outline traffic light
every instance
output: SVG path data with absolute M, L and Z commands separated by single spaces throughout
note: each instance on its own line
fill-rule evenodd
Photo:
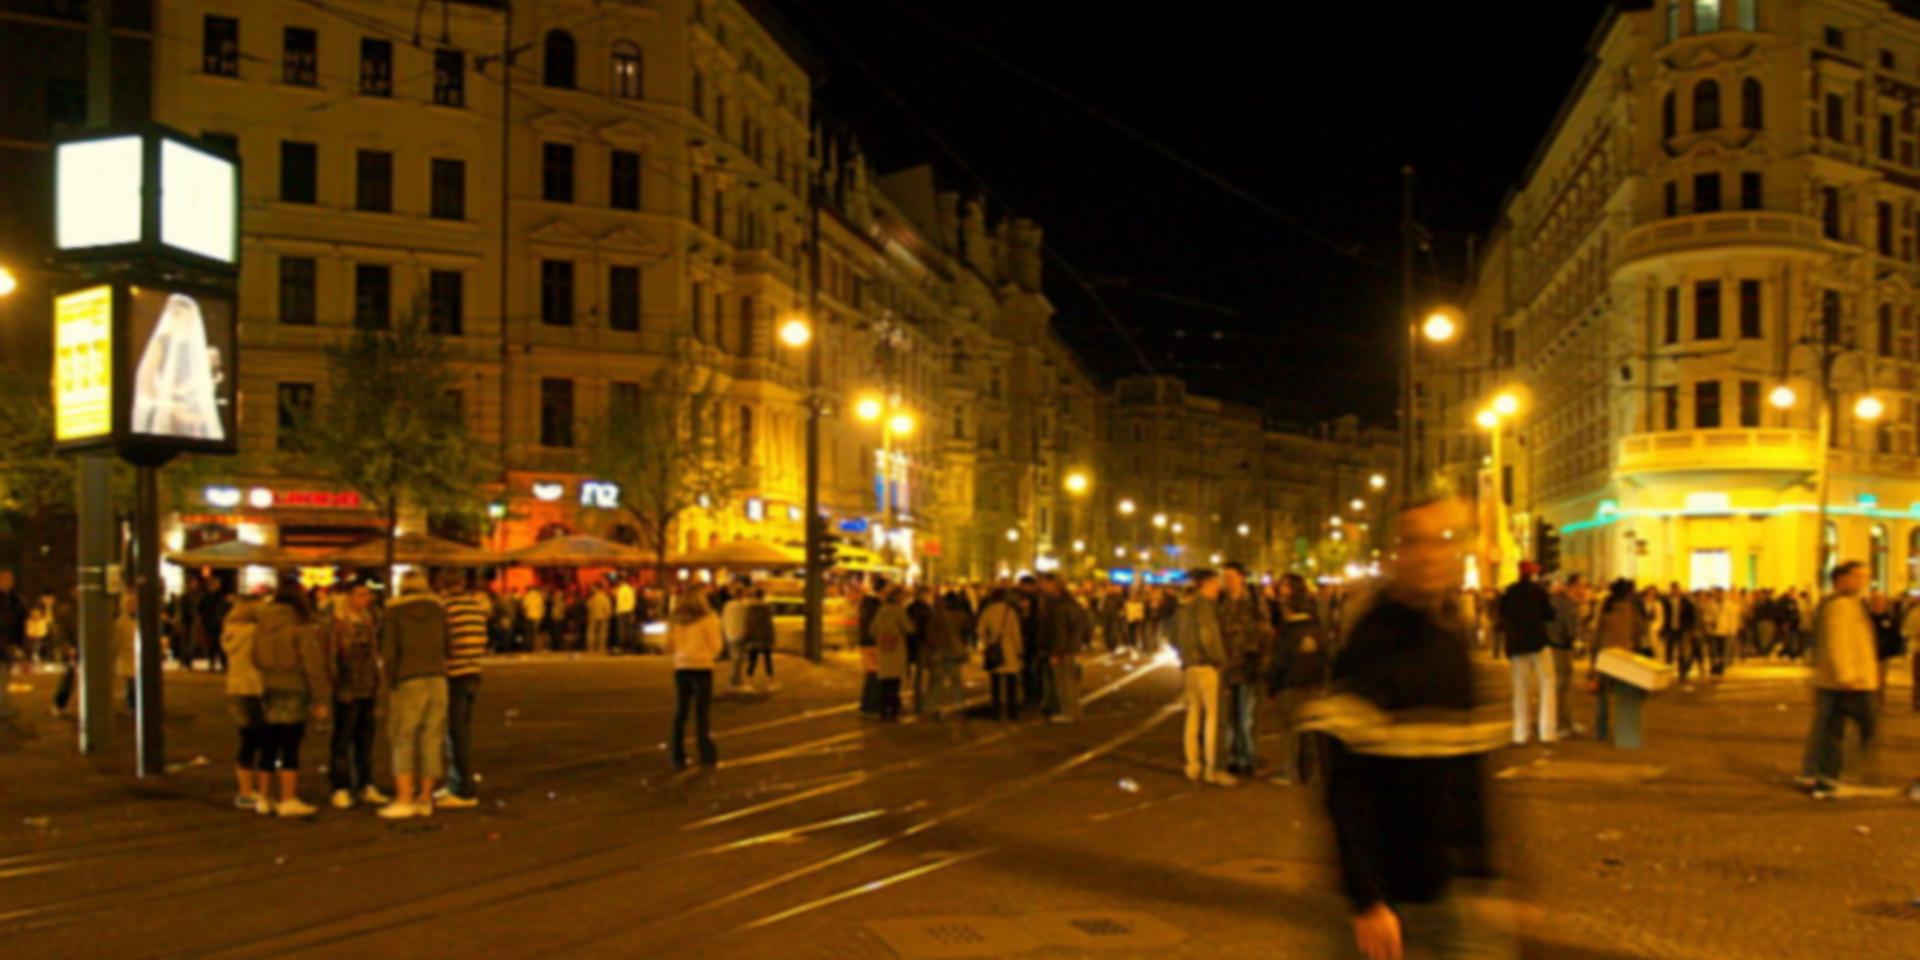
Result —
M 1559 572 L 1561 559 L 1561 536 L 1555 527 L 1549 524 L 1543 519 L 1537 519 L 1535 535 L 1537 562 L 1543 574 L 1553 574 Z
M 830 529 L 825 518 L 816 516 L 813 520 L 813 542 L 818 552 L 817 556 L 821 570 L 831 570 L 838 564 L 840 557 L 839 552 L 843 539 Z

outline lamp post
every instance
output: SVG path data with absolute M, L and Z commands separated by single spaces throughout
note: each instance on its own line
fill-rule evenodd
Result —
M 1432 311 L 1423 322 L 1416 324 L 1412 319 L 1410 280 L 1406 294 L 1409 299 L 1406 353 L 1403 362 L 1402 418 L 1400 495 L 1403 499 L 1411 496 L 1414 486 L 1414 368 L 1416 356 L 1421 340 L 1436 344 L 1449 342 L 1457 335 L 1459 326 L 1452 309 L 1442 308 Z M 1386 485 L 1385 475 L 1375 474 L 1368 480 L 1373 489 L 1383 489 Z
M 881 422 L 883 445 L 881 458 L 882 494 L 887 527 L 883 542 L 883 552 L 890 565 L 894 565 L 897 555 L 895 545 L 899 523 L 897 485 L 894 475 L 896 467 L 895 439 L 911 436 L 917 425 L 914 416 L 899 405 L 897 400 L 889 400 L 886 404 L 874 396 L 860 399 L 856 406 L 856 415 L 866 422 Z
M 806 404 L 807 412 L 804 461 L 805 510 L 803 518 L 806 561 L 805 571 L 803 652 L 810 661 L 820 662 L 824 655 L 824 595 L 823 520 L 820 514 L 820 422 L 823 401 L 820 395 L 821 352 L 814 344 L 814 334 L 808 319 L 796 316 L 787 320 L 780 329 L 780 340 L 790 349 L 806 351 Z
M 1501 459 L 1503 425 L 1506 420 L 1517 416 L 1520 408 L 1518 399 L 1513 393 L 1503 393 L 1496 397 L 1491 405 L 1477 414 L 1476 424 L 1491 433 L 1490 479 L 1493 501 L 1492 519 L 1493 541 L 1482 550 L 1489 562 L 1489 584 L 1497 588 L 1500 584 L 1499 570 L 1506 559 L 1504 555 L 1505 543 L 1510 537 L 1506 517 L 1506 494 Z
M 1837 397 L 1833 381 L 1834 370 L 1839 360 L 1852 351 L 1852 347 L 1842 341 L 1836 324 L 1826 323 L 1823 337 L 1818 340 L 1803 338 L 1789 347 L 1789 364 L 1792 349 L 1803 346 L 1817 351 L 1819 382 L 1819 406 L 1817 410 L 1816 468 L 1817 508 L 1816 521 L 1816 565 L 1812 579 L 1816 590 L 1820 589 L 1834 561 L 1827 536 L 1830 508 L 1830 451 L 1835 442 Z M 1865 422 L 1877 422 L 1885 415 L 1885 402 L 1869 392 L 1859 398 L 1852 411 L 1856 419 Z M 1793 408 L 1799 399 L 1791 386 L 1783 383 L 1774 388 L 1769 398 L 1772 405 L 1783 411 Z M 1871 372 L 1869 368 L 1868 385 L 1871 390 Z

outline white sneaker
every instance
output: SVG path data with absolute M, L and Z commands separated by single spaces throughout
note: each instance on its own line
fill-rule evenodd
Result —
M 376 805 L 385 805 L 392 801 L 391 797 L 381 792 L 376 786 L 368 785 L 361 791 L 359 799 L 363 802 Z
M 275 812 L 275 804 L 263 795 L 259 795 L 254 798 L 254 804 L 252 808 L 256 813 L 262 816 L 272 816 Z
M 434 806 L 450 810 L 460 810 L 477 808 L 481 803 L 477 798 L 466 798 L 448 793 L 443 795 L 436 793 L 434 800 Z
M 1237 777 L 1222 771 L 1215 771 L 1206 775 L 1205 779 L 1207 783 L 1222 787 L 1233 787 L 1238 785 L 1239 781 Z
M 260 804 L 260 798 L 250 794 L 238 794 L 235 798 L 234 804 L 237 809 L 245 811 L 256 810 Z
M 337 810 L 348 810 L 354 806 L 355 800 L 349 791 L 343 789 L 332 791 L 330 800 L 332 807 Z
M 377 816 L 383 819 L 394 820 L 413 818 L 421 815 L 417 806 L 409 803 L 391 802 L 377 811 Z
M 318 812 L 317 808 L 307 804 L 296 797 L 280 801 L 274 805 L 274 812 L 276 816 L 297 818 L 310 817 Z

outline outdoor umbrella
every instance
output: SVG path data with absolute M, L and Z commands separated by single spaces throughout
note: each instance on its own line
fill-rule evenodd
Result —
M 517 566 L 530 567 L 633 567 L 649 565 L 655 561 L 652 555 L 639 549 L 601 538 L 583 535 L 551 538 L 507 554 L 504 559 Z
M 236 540 L 198 549 L 167 554 L 167 560 L 179 566 L 187 568 L 238 569 L 255 566 L 282 569 L 318 565 L 323 562 L 310 555 Z
M 438 568 L 474 568 L 500 565 L 503 559 L 499 554 L 423 534 L 403 534 L 394 544 L 393 563 Z M 319 562 L 351 567 L 381 567 L 387 562 L 385 539 L 377 537 L 323 557 Z
M 802 566 L 807 562 L 800 552 L 787 550 L 756 540 L 739 540 L 713 546 L 674 558 L 671 565 L 677 567 L 728 570 L 784 569 Z

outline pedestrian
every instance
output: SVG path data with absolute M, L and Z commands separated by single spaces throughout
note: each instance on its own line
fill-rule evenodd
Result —
M 264 745 L 259 762 L 260 777 L 271 777 L 280 799 L 268 800 L 266 790 L 256 811 L 282 817 L 308 817 L 317 811 L 298 797 L 300 752 L 308 721 L 326 721 L 332 696 L 326 660 L 309 601 L 297 577 L 282 577 L 270 600 L 257 607 L 252 658 L 261 675 Z
M 745 660 L 744 646 L 748 630 L 747 615 L 750 599 L 747 582 L 742 580 L 739 589 L 732 591 L 718 591 L 711 599 L 719 611 L 722 633 L 728 658 L 731 663 L 730 692 L 742 689 Z
M 551 639 L 548 617 L 548 598 L 538 583 L 528 587 L 522 598 L 522 613 L 526 625 L 527 645 L 533 652 L 544 653 L 550 649 Z
M 746 675 L 749 682 L 757 682 L 757 669 L 762 663 L 765 667 L 765 681 L 759 688 L 764 692 L 771 692 L 778 689 L 775 677 L 773 656 L 777 635 L 773 609 L 767 601 L 764 589 L 754 588 L 747 611 L 746 638 L 743 645 L 747 658 Z
M 928 705 L 935 719 L 942 720 L 963 708 L 965 697 L 961 674 L 966 655 L 964 632 L 964 611 L 944 600 L 932 604 L 929 611 L 923 653 L 927 661 L 928 681 Z
M 1044 609 L 1050 601 L 1041 591 L 1037 577 L 1030 574 L 1021 576 L 1017 582 L 1018 590 L 1015 600 L 1021 616 L 1022 634 L 1026 641 L 1029 653 L 1023 664 L 1021 691 L 1023 704 L 1044 713 L 1048 688 L 1051 684 L 1050 654 L 1052 647 L 1049 621 Z
M 1879 682 L 1873 621 L 1862 597 L 1868 582 L 1868 569 L 1858 561 L 1846 561 L 1835 567 L 1831 575 L 1833 591 L 1816 609 L 1813 647 L 1816 700 L 1813 724 L 1809 734 L 1799 783 L 1817 798 L 1835 796 L 1841 785 L 1843 743 L 1846 723 L 1850 719 L 1858 729 L 1862 753 L 1871 750 L 1877 725 L 1871 697 Z
M 930 589 L 924 584 L 913 588 L 906 610 L 910 625 L 908 636 L 908 673 L 913 694 L 914 712 L 916 716 L 925 714 L 927 706 L 927 688 L 929 677 L 924 649 L 927 622 L 931 612 Z
M 485 593 L 471 587 L 464 575 L 450 571 L 442 584 L 442 598 L 447 616 L 448 643 L 447 660 L 446 785 L 432 795 L 435 807 L 452 810 L 476 808 L 478 778 L 473 765 L 472 733 L 474 712 L 482 676 L 481 660 L 487 641 L 486 622 L 491 605 Z
M 1456 623 L 1442 616 L 1440 600 L 1459 579 L 1459 561 L 1451 531 L 1466 521 L 1465 510 L 1445 501 L 1411 505 L 1401 513 L 1396 557 L 1387 586 L 1353 628 L 1333 668 L 1334 697 L 1315 708 L 1322 727 L 1333 733 L 1326 804 L 1333 824 L 1354 939 L 1360 953 L 1371 960 L 1419 956 L 1448 960 L 1510 960 L 1519 951 L 1505 920 L 1494 920 L 1484 906 L 1494 880 L 1482 758 L 1505 738 L 1505 724 L 1474 723 L 1474 686 L 1468 639 Z M 1526 636 L 1528 627 L 1508 632 L 1509 644 Z
M 718 764 L 717 750 L 711 736 L 710 717 L 713 695 L 713 667 L 724 646 L 719 621 L 698 589 L 685 592 L 674 606 L 669 618 L 665 649 L 673 661 L 676 701 L 670 746 L 671 762 L 677 770 L 689 766 L 684 751 L 685 731 L 690 712 L 695 722 L 696 740 L 702 766 L 712 767 Z
M 852 596 L 857 612 L 857 641 L 862 660 L 863 677 L 860 712 L 863 719 L 879 719 L 881 712 L 877 657 L 877 642 L 872 630 L 873 621 L 880 611 L 883 599 L 890 585 L 885 577 L 875 577 L 871 590 L 863 593 L 856 591 Z
M 1048 622 L 1046 632 L 1049 644 L 1047 655 L 1050 659 L 1051 681 L 1048 685 L 1047 707 L 1050 721 L 1056 723 L 1076 723 L 1081 717 L 1081 699 L 1078 655 L 1091 641 L 1091 618 L 1079 601 L 1068 591 L 1057 575 L 1049 573 L 1042 582 L 1046 597 Z
M 1913 685 L 1912 692 L 1914 711 L 1920 712 L 1920 598 L 1912 598 L 1909 603 L 1907 610 L 1902 620 L 1901 633 L 1913 658 L 1911 664 Z
M 51 714 L 58 719 L 71 717 L 70 707 L 78 686 L 79 637 L 78 632 L 77 587 L 56 604 L 54 615 L 54 642 L 61 666 L 61 679 L 53 699 Z
M 1238 780 L 1217 766 L 1219 725 L 1220 673 L 1228 659 L 1218 606 L 1222 585 L 1218 572 L 1203 569 L 1190 574 L 1191 593 L 1176 615 L 1173 626 L 1173 642 L 1182 666 L 1186 717 L 1183 744 L 1187 780 L 1232 787 Z
M 1320 735 L 1294 729 L 1295 718 L 1306 701 L 1324 688 L 1332 655 L 1325 629 L 1319 621 L 1311 588 L 1301 575 L 1287 573 L 1279 583 L 1278 635 L 1268 667 L 1268 684 L 1285 728 L 1281 738 L 1281 755 L 1273 782 L 1280 785 L 1305 784 L 1313 781 L 1315 772 L 1321 772 Z
M 1611 720 L 1616 711 L 1613 707 L 1618 684 L 1613 678 L 1598 674 L 1597 663 L 1600 651 L 1612 649 L 1630 654 L 1635 653 L 1646 628 L 1644 608 L 1635 598 L 1633 582 L 1622 578 L 1614 581 L 1609 587 L 1608 596 L 1601 608 L 1593 661 L 1590 669 L 1598 677 L 1598 700 L 1595 730 L 1596 739 L 1603 742 L 1609 739 L 1612 727 Z
M 358 801 L 382 806 L 391 800 L 374 785 L 373 768 L 377 697 L 382 689 L 378 625 L 374 622 L 371 587 L 359 582 L 348 588 L 346 605 L 322 627 L 322 644 L 333 692 L 333 728 L 328 772 L 331 784 L 331 805 L 338 810 L 350 809 Z
M 426 572 L 411 569 L 400 579 L 400 596 L 387 606 L 380 627 L 381 652 L 389 694 L 389 732 L 396 790 L 392 801 L 377 811 L 382 819 L 397 820 L 432 816 L 434 786 L 445 770 L 444 756 L 448 710 L 447 660 L 449 645 L 448 614 L 443 602 L 432 592 Z
M 218 579 L 209 577 L 200 598 L 196 613 L 201 638 L 207 650 L 209 669 L 215 671 L 223 671 L 230 668 L 230 660 L 227 656 L 222 642 L 224 627 L 234 599 Z
M 890 588 L 871 628 L 875 637 L 876 669 L 879 685 L 879 718 L 882 722 L 897 723 L 901 718 L 902 698 L 901 689 L 908 672 L 908 643 L 912 625 L 907 609 L 910 593 L 904 585 Z
M 992 590 L 979 618 L 978 629 L 985 671 L 990 675 L 992 687 L 992 708 L 997 721 L 1017 721 L 1019 716 L 1019 685 L 1026 649 L 1019 615 L 1008 590 L 1003 587 Z
M 254 651 L 257 623 L 256 602 L 242 597 L 233 606 L 221 633 L 224 657 L 228 665 L 225 683 L 228 711 L 238 733 L 239 746 L 235 762 L 236 795 L 235 806 L 241 810 L 259 812 L 267 802 L 269 772 L 263 764 L 266 744 L 266 723 L 263 704 L 264 689 L 262 675 L 255 662 Z
M 1230 561 L 1222 570 L 1222 591 L 1218 602 L 1219 614 L 1228 661 L 1223 671 L 1222 682 L 1231 699 L 1228 720 L 1230 727 L 1228 773 L 1240 777 L 1254 777 L 1257 769 L 1257 719 L 1274 630 L 1264 600 L 1248 582 L 1244 564 Z
M 113 625 L 114 678 L 122 693 L 124 712 L 131 713 L 136 709 L 136 679 L 138 675 L 139 646 L 138 595 L 136 590 L 128 590 L 122 594 L 119 603 L 119 614 Z
M 16 576 L 12 570 L 0 568 L 0 725 L 11 719 L 12 711 L 8 689 L 15 659 L 24 652 L 26 644 L 27 606 L 17 589 Z
M 1557 742 L 1558 710 L 1555 697 L 1554 652 L 1549 646 L 1548 625 L 1555 615 L 1549 596 L 1536 579 L 1540 568 L 1530 561 L 1520 565 L 1520 579 L 1507 588 L 1500 601 L 1500 619 L 1504 629 L 1510 664 L 1513 704 L 1512 743 L 1517 746 L 1528 745 L 1533 728 L 1530 701 L 1538 696 L 1538 738 L 1544 745 Z
M 586 650 L 590 655 L 605 656 L 609 650 L 609 636 L 614 615 L 613 601 L 604 584 L 595 583 L 587 605 L 587 635 Z
M 1551 596 L 1554 618 L 1548 625 L 1548 645 L 1552 658 L 1556 712 L 1556 728 L 1559 738 L 1577 735 L 1581 730 L 1572 718 L 1571 681 L 1582 619 L 1581 613 L 1589 599 L 1585 578 L 1573 573 L 1561 584 L 1556 585 Z
M 630 578 L 622 577 L 614 591 L 614 629 L 613 646 L 616 651 L 631 653 L 636 645 L 636 620 L 637 600 L 636 593 Z

